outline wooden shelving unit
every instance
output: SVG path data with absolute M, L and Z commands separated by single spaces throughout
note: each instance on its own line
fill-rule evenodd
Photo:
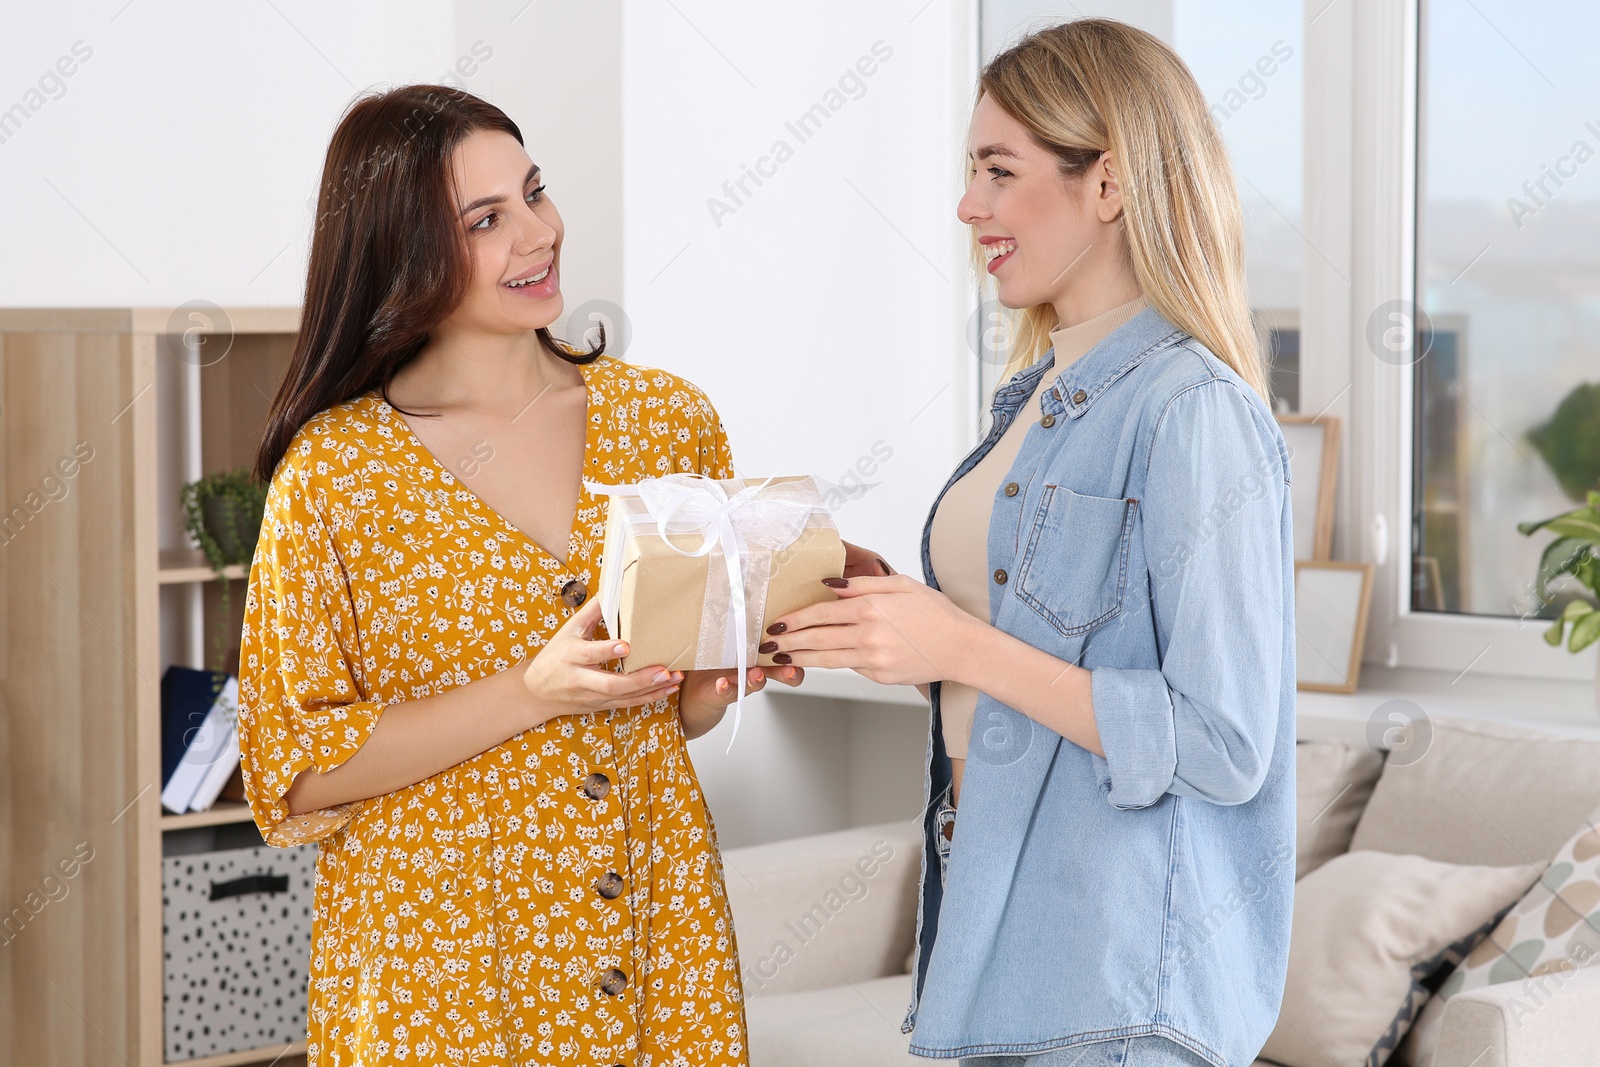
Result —
M 171 830 L 249 822 L 252 818 L 248 806 L 242 803 L 219 800 L 210 809 L 178 815 L 164 813 L 160 819 L 162 832 Z
M 277 1064 L 302 1062 L 307 1043 L 301 1041 L 288 1044 L 272 1046 L 257 1050 L 183 1061 L 185 1067 L 238 1067 L 249 1064 Z M 296 1056 L 302 1057 L 300 1061 L 294 1060 Z
M 181 585 L 214 580 L 215 574 L 199 549 L 175 549 L 161 552 L 157 574 L 157 582 L 162 585 L 177 584 Z M 245 567 L 241 565 L 230 565 L 224 569 L 224 576 L 233 579 L 246 579 L 248 575 Z
M 160 677 L 172 662 L 235 671 L 247 569 L 234 566 L 229 618 L 221 618 L 220 582 L 183 533 L 177 493 L 184 480 L 251 464 L 266 410 L 288 363 L 300 312 L 295 308 L 0 309 L 0 667 L 0 893 L 0 978 L 0 1062 L 160 1067 L 163 1063 L 161 858 L 164 833 L 251 821 L 245 805 L 222 801 L 206 812 L 169 816 L 160 809 Z M 191 1067 L 304 1064 L 304 1042 L 185 1061 Z M 227 654 L 216 664 L 211 629 L 219 627 Z

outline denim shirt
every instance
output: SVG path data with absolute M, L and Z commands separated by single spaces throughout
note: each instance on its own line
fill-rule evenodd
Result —
M 1287 451 L 1278 424 L 1263 400 L 1227 364 L 1147 307 L 1040 389 L 1041 421 L 1030 427 L 994 502 L 987 537 L 991 625 L 1066 662 L 1090 669 L 1093 710 L 1104 759 L 984 693 L 977 703 L 945 883 L 938 876 L 937 809 L 948 794 L 952 768 L 941 740 L 939 683 L 932 684 L 913 998 L 902 1027 L 917 1055 L 940 1058 L 1034 1052 L 1129 1036 L 1162 1035 L 1221 1067 L 1243 1067 L 1253 1060 L 1276 1022 L 1287 966 L 1295 853 L 1293 555 Z M 1054 360 L 1054 350 L 996 390 L 991 431 L 957 468 L 945 491 L 993 446 Z M 924 578 L 937 589 L 929 554 L 932 509 L 921 540 Z

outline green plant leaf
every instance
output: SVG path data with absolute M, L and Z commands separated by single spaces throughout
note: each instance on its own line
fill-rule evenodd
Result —
M 1558 620 L 1544 631 L 1542 638 L 1547 644 L 1553 647 L 1560 647 L 1563 637 L 1566 624 L 1563 620 Z
M 1558 621 L 1565 623 L 1574 621 L 1596 612 L 1595 606 L 1584 600 L 1574 599 L 1566 604 Z
M 1578 653 L 1600 638 L 1600 612 L 1592 611 L 1574 624 L 1568 642 L 1569 652 Z
M 1552 516 L 1543 520 L 1518 522 L 1517 527 L 1518 531 L 1524 535 L 1530 535 L 1541 529 L 1548 523 L 1560 516 Z
M 1544 528 L 1559 536 L 1577 538 L 1593 543 L 1600 543 L 1600 515 L 1592 509 L 1586 507 L 1555 517 L 1547 522 Z
M 1549 601 L 1548 583 L 1558 577 L 1575 572 L 1589 556 L 1590 543 L 1580 538 L 1562 537 L 1548 544 L 1541 556 L 1535 588 L 1535 593 L 1541 604 Z

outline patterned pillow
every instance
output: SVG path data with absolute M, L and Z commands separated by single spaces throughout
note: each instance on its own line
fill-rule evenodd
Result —
M 1600 811 L 1591 814 L 1583 827 L 1560 849 L 1548 870 L 1492 931 L 1443 982 L 1418 1019 L 1411 1042 L 1409 1061 L 1417 1067 L 1431 1067 L 1446 1003 L 1457 992 L 1505 983 L 1536 979 L 1530 990 L 1530 1003 L 1541 1002 L 1563 983 L 1565 973 L 1600 961 Z

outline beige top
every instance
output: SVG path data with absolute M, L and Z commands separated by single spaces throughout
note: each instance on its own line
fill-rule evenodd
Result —
M 1015 460 L 1026 432 L 1040 420 L 1039 399 L 1042 389 L 1055 381 L 1055 376 L 1148 305 L 1143 295 L 1081 323 L 1050 332 L 1055 354 L 1053 369 L 1044 373 L 1010 425 L 991 449 L 968 473 L 951 485 L 937 507 L 930 534 L 929 552 L 932 569 L 942 591 L 963 610 L 986 622 L 990 621 L 989 600 L 990 575 L 987 564 L 987 535 L 995 495 Z M 978 695 L 977 689 L 948 680 L 941 683 L 941 717 L 945 748 L 952 759 L 965 759 Z

